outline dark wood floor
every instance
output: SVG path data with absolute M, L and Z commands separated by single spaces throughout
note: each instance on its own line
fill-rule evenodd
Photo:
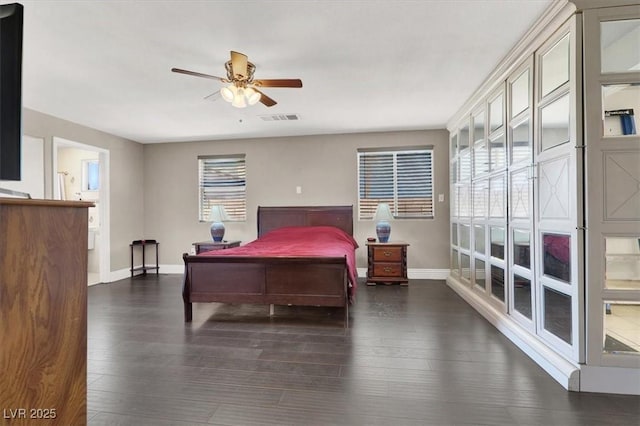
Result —
M 180 275 L 151 275 L 89 288 L 88 403 L 90 425 L 133 425 L 137 426 L 196 425 L 474 425 L 639 425 L 640 397 L 567 392 L 440 281 L 412 280 L 408 288 L 396 286 L 360 287 L 351 314 L 350 330 L 344 330 L 342 309 L 276 307 L 276 317 L 269 318 L 266 306 L 194 304 L 194 321 L 190 324 L 183 323 Z

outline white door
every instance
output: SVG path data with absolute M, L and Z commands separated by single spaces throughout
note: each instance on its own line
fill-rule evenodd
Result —
M 532 56 L 513 72 L 507 81 L 508 105 L 507 109 L 509 160 L 509 216 L 508 237 L 509 269 L 508 282 L 509 304 L 508 309 L 512 318 L 534 334 L 536 317 L 535 300 L 536 291 L 534 271 L 535 251 L 534 225 L 533 178 L 533 89 L 534 73 Z
M 616 7 L 585 11 L 585 83 L 587 160 L 588 174 L 587 187 L 588 191 L 587 322 L 587 364 L 591 367 L 609 367 L 607 377 L 616 381 L 619 388 L 639 392 L 640 348 L 640 137 L 637 117 L 640 113 L 640 13 L 639 7 Z
M 576 19 L 572 18 L 536 52 L 534 60 L 536 72 L 534 126 L 534 165 L 535 177 L 534 194 L 535 198 L 534 219 L 536 258 L 536 332 L 555 349 L 575 362 L 582 362 L 584 358 L 584 283 L 581 263 L 583 248 L 582 179 L 582 156 L 581 113 L 578 109 L 581 79 L 580 56 L 577 40 L 580 33 Z

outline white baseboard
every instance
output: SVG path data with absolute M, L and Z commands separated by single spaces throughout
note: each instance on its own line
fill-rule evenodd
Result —
M 127 268 L 126 269 L 122 269 L 114 271 L 111 271 L 110 276 L 110 280 L 107 282 L 112 282 L 120 280 L 126 278 L 130 277 L 130 270 L 131 269 Z
M 183 264 L 165 265 L 160 264 L 159 267 L 159 273 L 164 274 L 184 274 L 185 269 L 185 265 Z
M 448 277 L 449 273 L 449 269 L 428 269 L 408 268 L 408 277 L 411 279 L 425 279 L 440 280 L 444 280 Z M 367 268 L 357 268 L 358 276 L 362 278 L 367 277 Z
M 408 271 L 408 275 L 410 279 L 421 279 L 444 280 L 449 276 L 449 269 L 426 269 L 410 268 Z M 159 267 L 159 273 L 164 274 L 184 274 L 184 264 L 161 264 Z M 112 271 L 110 275 L 110 282 L 116 281 L 130 277 L 130 268 Z M 359 277 L 366 277 L 367 272 L 367 268 L 358 268 L 357 271 Z
M 580 391 L 580 365 L 571 362 L 554 351 L 518 324 L 506 314 L 497 310 L 482 299 L 466 286 L 450 275 L 446 281 L 449 286 L 487 320 L 533 360 L 567 390 Z
M 450 270 L 448 269 L 417 269 L 410 268 L 408 271 L 408 277 L 411 279 L 424 279 L 441 280 L 445 280 L 449 276 Z
M 587 392 L 609 393 L 635 395 L 640 395 L 640 369 L 634 368 L 624 368 L 582 365 L 580 376 L 580 391 Z
M 160 264 L 158 273 L 163 274 L 184 274 L 184 264 L 174 264 L 176 265 L 168 264 Z M 131 277 L 131 273 L 129 267 L 124 269 L 117 270 L 115 271 L 111 271 L 110 276 L 110 281 L 107 282 L 112 282 Z M 155 273 L 155 271 L 151 271 L 147 273 Z M 134 267 L 137 268 L 142 265 L 138 265 Z

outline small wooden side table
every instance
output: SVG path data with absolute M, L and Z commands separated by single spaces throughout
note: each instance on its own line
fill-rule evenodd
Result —
M 131 266 L 131 277 L 133 277 L 135 272 L 142 271 L 142 275 L 146 275 L 148 270 L 155 270 L 157 275 L 159 274 L 158 253 L 158 249 L 159 243 L 155 240 L 135 240 L 130 244 Z M 146 246 L 155 246 L 155 266 L 147 266 L 145 259 Z M 134 268 L 134 247 L 141 247 L 142 251 L 142 266 Z
M 241 241 L 237 240 L 216 242 L 212 240 L 208 241 L 198 242 L 192 244 L 195 248 L 196 255 L 203 252 L 215 250 L 220 250 L 240 246 Z
M 392 284 L 396 283 L 407 286 L 409 282 L 407 270 L 407 248 L 410 244 L 400 241 L 395 242 L 381 243 L 371 242 L 367 243 L 368 253 L 367 285 L 375 285 L 378 283 Z

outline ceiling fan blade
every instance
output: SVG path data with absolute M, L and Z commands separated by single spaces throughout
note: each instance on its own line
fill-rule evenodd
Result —
M 229 81 L 221 77 L 210 75 L 192 71 L 176 68 L 172 68 L 171 71 L 173 72 L 180 73 L 193 76 L 200 77 L 217 80 L 223 82 L 227 82 Z
M 254 80 L 252 84 L 261 87 L 270 87 L 291 88 L 302 88 L 302 81 L 299 79 L 260 79 L 258 80 Z
M 204 96 L 204 100 L 213 101 L 211 102 L 218 100 L 221 96 L 220 91 L 216 91 L 205 97 Z
M 231 51 L 231 61 L 234 77 L 235 77 L 241 80 L 248 78 L 248 56 L 238 52 Z
M 258 89 L 255 88 L 253 89 L 261 95 L 260 100 L 261 103 L 268 107 L 271 107 L 277 104 L 277 102 L 271 98 L 266 95 Z

